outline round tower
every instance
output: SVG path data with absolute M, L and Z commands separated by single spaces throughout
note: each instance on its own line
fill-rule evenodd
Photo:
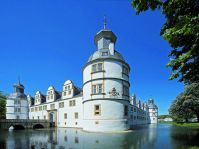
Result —
M 117 37 L 115 35 L 112 31 L 105 28 L 101 30 L 95 35 L 94 41 L 97 49 L 90 57 L 88 61 L 83 68 L 83 123 L 84 121 L 83 129 L 87 131 L 123 131 L 129 129 L 128 119 L 129 115 L 129 102 L 130 104 L 129 95 L 129 89 L 130 85 L 129 80 L 129 75 L 130 67 L 125 61 L 121 54 L 115 50 L 115 45 Z
M 24 87 L 20 82 L 16 84 L 14 84 L 13 89 L 14 87 L 14 92 L 10 94 L 7 96 L 6 105 L 6 119 L 28 119 L 28 102 L 27 97 L 24 93 Z

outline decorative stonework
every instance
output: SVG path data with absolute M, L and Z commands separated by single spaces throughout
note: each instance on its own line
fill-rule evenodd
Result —
M 117 89 L 113 88 L 112 91 L 108 92 L 110 95 L 111 96 L 115 97 L 119 96 L 119 93 L 115 90 Z

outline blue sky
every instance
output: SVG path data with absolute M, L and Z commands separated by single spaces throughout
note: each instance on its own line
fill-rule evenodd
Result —
M 107 15 L 107 28 L 112 30 L 118 37 L 116 45 L 116 49 L 122 54 L 131 67 L 130 78 L 131 87 L 130 94 L 136 93 L 137 97 L 145 101 L 150 97 L 154 98 L 157 105 L 158 105 L 160 114 L 166 114 L 171 102 L 183 89 L 183 84 L 176 81 L 169 81 L 170 69 L 166 69 L 166 64 L 169 60 L 168 55 L 171 48 L 165 40 L 159 34 L 161 27 L 165 21 L 164 17 L 159 10 L 154 12 L 148 11 L 137 16 L 131 6 L 130 0 L 62 0 L 23 0 L 9 0 L 7 1 L 0 1 L 0 90 L 5 93 L 9 93 L 13 90 L 12 85 L 17 81 L 18 75 L 25 86 L 25 93 L 33 95 L 38 89 L 45 94 L 49 85 L 53 85 L 56 89 L 60 91 L 65 80 L 71 79 L 77 86 L 82 87 L 82 68 L 87 61 L 89 57 L 96 49 L 94 43 L 94 36 L 103 26 L 103 16 Z

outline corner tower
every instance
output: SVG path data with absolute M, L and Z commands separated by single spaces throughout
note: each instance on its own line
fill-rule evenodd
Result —
M 14 90 L 15 91 L 7 96 L 6 105 L 6 119 L 28 119 L 28 102 L 27 97 L 24 93 L 24 87 L 19 81 L 18 83 L 13 85 Z
M 83 68 L 83 123 L 84 121 L 83 129 L 87 131 L 123 131 L 129 129 L 129 124 L 128 120 L 129 114 L 129 89 L 130 85 L 129 80 L 129 75 L 130 67 L 125 61 L 121 54 L 115 50 L 115 45 L 117 38 L 115 34 L 110 30 L 106 29 L 106 23 L 104 29 L 100 30 L 96 35 L 94 39 L 95 44 L 97 49 L 90 57 L 88 61 Z
M 150 98 L 148 101 L 148 105 L 149 113 L 150 123 L 153 124 L 157 124 L 158 122 L 158 108 L 155 104 L 153 99 Z

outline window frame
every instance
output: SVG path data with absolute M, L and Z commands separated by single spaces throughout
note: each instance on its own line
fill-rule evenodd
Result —
M 104 88 L 103 83 L 99 83 L 97 84 L 92 84 L 91 88 L 92 90 L 91 96 L 92 95 L 100 95 L 105 93 L 103 92 Z
M 94 116 L 101 116 L 101 104 L 97 104 L 95 105 L 94 106 Z M 98 108 L 95 107 L 99 106 L 98 107 Z

